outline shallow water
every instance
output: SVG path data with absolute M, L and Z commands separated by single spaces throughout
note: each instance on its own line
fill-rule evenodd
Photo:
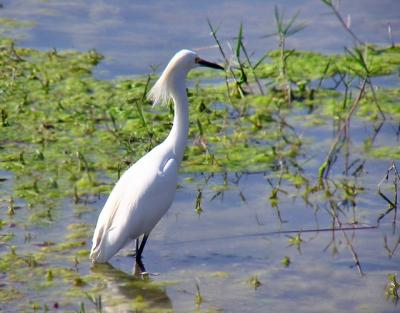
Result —
M 178 312 L 187 312 L 195 310 L 218 312 L 263 312 L 269 310 L 283 312 L 339 312 L 398 312 L 398 307 L 389 300 L 384 299 L 388 273 L 398 273 L 400 258 L 398 251 L 388 258 L 383 236 L 387 236 L 390 247 L 396 243 L 398 232 L 392 233 L 391 216 L 385 217 L 378 228 L 352 231 L 352 227 L 375 226 L 378 214 L 385 210 L 386 204 L 377 193 L 377 184 L 391 162 L 368 160 L 365 165 L 365 174 L 355 181 L 365 189 L 356 196 L 355 213 L 344 207 L 343 226 L 351 230 L 334 232 L 323 230 L 331 227 L 332 219 L 326 210 L 330 208 L 326 199 L 312 199 L 312 203 L 320 205 L 317 211 L 305 203 L 299 190 L 285 184 L 280 187 L 288 193 L 279 196 L 279 212 L 271 206 L 269 198 L 271 187 L 267 180 L 273 173 L 253 174 L 216 174 L 210 178 L 209 174 L 181 175 L 181 183 L 174 204 L 152 233 L 144 254 L 144 263 L 151 274 L 149 280 L 131 277 L 133 258 L 126 255 L 128 249 L 112 259 L 111 266 L 91 266 L 85 257 L 79 258 L 79 263 L 74 265 L 73 256 L 69 251 L 48 256 L 42 265 L 46 269 L 52 268 L 56 279 L 57 268 L 72 271 L 84 279 L 102 298 L 104 312 L 131 312 L 133 307 L 149 311 L 172 310 Z M 2 231 L 13 231 L 16 237 L 12 241 L 18 252 L 39 252 L 45 242 L 62 243 L 71 232 L 70 224 L 94 225 L 99 211 L 106 200 L 104 196 L 89 204 L 75 204 L 68 199 L 58 208 L 52 222 L 47 225 L 33 225 L 24 230 L 17 225 L 30 225 L 21 214 L 16 214 L 16 230 L 5 226 Z M 54 284 L 54 289 L 43 288 L 43 277 L 32 272 L 32 282 L 19 284 L 18 279 L 11 277 L 12 285 L 30 299 L 20 306 L 26 309 L 35 301 L 52 307 L 56 302 L 61 310 L 77 310 L 76 295 L 68 297 L 69 279 Z M 325 140 L 316 145 L 321 135 L 320 129 L 303 128 L 300 124 L 297 130 L 304 133 L 312 143 L 307 150 L 314 159 L 303 168 L 311 173 L 316 173 L 315 166 L 326 150 Z M 369 123 L 357 122 L 352 139 L 358 141 L 364 137 Z M 201 204 L 203 211 L 199 216 L 194 210 L 196 197 L 200 189 L 203 196 Z M 14 312 L 16 302 L 0 305 L 3 312 Z M 357 254 L 364 277 L 360 275 L 350 248 Z M 394 132 L 390 123 L 380 134 L 383 138 Z M 90 280 L 90 274 L 102 276 L 102 285 Z M 289 240 L 300 233 L 301 243 L 298 247 Z M 202 301 L 196 305 L 196 284 L 200 290 Z M 89 249 L 90 238 L 83 238 L 83 249 Z M 286 256 L 291 260 L 287 268 L 281 263 Z M 12 187 L 12 180 L 1 184 L 7 188 Z M 28 242 L 24 238 L 27 231 L 33 236 Z M 93 309 L 93 305 L 86 301 L 86 309 Z M 6 253 L 8 248 L 0 245 L 0 251 Z M 260 286 L 250 281 L 255 276 Z M 358 225 L 348 224 L 357 219 Z M 350 237 L 351 246 L 345 239 Z M 0 218 L 7 219 L 3 212 Z
M 311 195 L 308 203 L 303 197 L 304 190 L 282 181 L 276 208 L 271 202 L 272 185 L 276 186 L 279 169 L 255 174 L 238 173 L 200 174 L 182 174 L 175 201 L 171 208 L 152 233 L 144 254 L 144 262 L 151 275 L 145 279 L 132 275 L 133 258 L 125 250 L 111 260 L 112 266 L 91 266 L 87 256 L 93 230 L 98 214 L 106 200 L 106 196 L 92 196 L 76 204 L 70 197 L 58 203 L 50 217 L 38 223 L 29 220 L 29 208 L 22 199 L 14 199 L 16 213 L 10 217 L 6 212 L 15 177 L 11 172 L 0 171 L 1 202 L 0 221 L 6 221 L 0 228 L 0 235 L 15 234 L 10 243 L 3 243 L 0 236 L 0 252 L 3 258 L 12 258 L 13 250 L 18 255 L 35 254 L 38 263 L 20 272 L 14 268 L 0 271 L 0 288 L 14 291 L 0 306 L 0 312 L 34 311 L 44 311 L 46 304 L 50 311 L 78 312 L 82 301 L 87 311 L 95 312 L 95 306 L 85 295 L 85 290 L 95 297 L 100 296 L 104 312 L 160 312 L 164 311 L 187 312 L 195 311 L 216 312 L 398 312 L 398 306 L 384 295 L 389 273 L 399 273 L 400 255 L 398 247 L 390 257 L 385 242 L 393 249 L 399 237 L 398 225 L 393 233 L 391 213 L 375 228 L 379 214 L 387 210 L 387 204 L 378 194 L 377 186 L 392 161 L 373 159 L 362 154 L 362 142 L 374 134 L 372 123 L 354 119 L 351 123 L 349 160 L 340 156 L 333 169 L 335 183 L 350 182 L 362 187 L 355 197 L 355 205 L 348 204 L 339 185 L 331 198 L 322 194 Z M 210 17 L 215 24 L 221 23 L 221 34 L 225 42 L 236 35 L 239 21 L 243 21 L 249 45 L 258 54 L 263 50 L 277 47 L 274 39 L 258 40 L 261 35 L 273 32 L 272 14 L 274 2 L 270 1 L 255 1 L 252 6 L 238 1 L 203 1 L 197 5 L 183 1 L 170 2 L 154 1 L 133 3 L 123 0 L 111 3 L 102 1 L 3 1 L 2 15 L 34 20 L 37 27 L 19 32 L 19 44 L 30 47 L 85 50 L 94 47 L 107 57 L 95 72 L 99 77 L 108 78 L 121 75 L 147 73 L 149 64 L 165 63 L 173 52 L 183 47 L 201 48 L 213 45 L 207 29 L 206 16 Z M 332 16 L 323 15 L 328 9 L 306 0 L 297 2 L 283 1 L 288 15 L 301 8 L 301 16 L 310 26 L 289 40 L 291 47 L 329 52 L 341 51 L 343 45 L 351 44 Z M 386 23 L 391 22 L 393 30 L 400 29 L 398 1 L 388 1 L 343 1 L 342 10 L 351 14 L 354 27 L 365 41 L 386 42 Z M 316 182 L 318 170 L 334 137 L 331 120 L 320 126 L 307 126 L 310 117 L 302 110 L 296 110 L 287 116 L 288 121 L 304 140 L 304 155 L 297 159 L 310 183 Z M 389 119 L 384 125 L 373 144 L 399 146 L 398 122 Z M 331 200 L 342 209 L 340 216 L 346 231 L 332 231 Z M 355 178 L 344 171 L 345 165 L 359 158 L 366 161 L 362 175 Z M 198 215 L 194 208 L 200 190 L 202 214 Z M 217 55 L 217 50 L 207 48 L 203 53 L 212 57 Z M 76 248 L 60 246 L 66 242 L 78 243 Z M 370 229 L 351 230 L 351 227 L 366 227 Z M 289 258 L 291 264 L 282 264 L 285 257 Z M 178 20 L 171 12 L 181 12 Z M 45 248 L 61 249 L 53 253 Z M 159 32 L 160 38 L 148 36 Z M 297 235 L 302 239 L 296 246 Z M 361 263 L 356 267 L 355 256 Z

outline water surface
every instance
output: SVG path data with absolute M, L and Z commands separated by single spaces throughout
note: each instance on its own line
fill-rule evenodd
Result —
M 74 1 L 4 0 L 2 12 L 3 17 L 20 18 L 34 21 L 35 27 L 23 33 L 20 44 L 41 49 L 76 49 L 81 50 L 96 49 L 107 57 L 96 73 L 101 77 L 108 78 L 121 75 L 144 74 L 150 72 L 150 65 L 164 65 L 175 52 L 184 48 L 200 50 L 205 57 L 217 58 L 219 54 L 212 39 L 207 22 L 208 17 L 218 28 L 224 48 L 229 49 L 238 33 L 240 23 L 243 23 L 246 45 L 250 53 L 260 56 L 266 51 L 277 48 L 277 40 L 273 37 L 262 38 L 276 32 L 274 17 L 274 7 L 277 3 L 279 8 L 285 12 L 285 16 L 289 18 L 298 11 L 300 15 L 298 21 L 307 25 L 304 30 L 289 39 L 288 48 L 301 49 L 326 52 L 342 52 L 345 46 L 352 46 L 352 40 L 341 27 L 338 21 L 320 1 L 308 0 L 292 1 L 288 0 L 282 1 L 216 1 L 205 0 L 198 3 L 187 1 L 130 1 L 126 0 L 110 1 Z M 340 11 L 349 22 L 353 30 L 363 41 L 379 44 L 389 44 L 387 25 L 391 25 L 394 40 L 400 41 L 400 3 L 395 0 L 374 1 L 370 0 L 340 1 Z

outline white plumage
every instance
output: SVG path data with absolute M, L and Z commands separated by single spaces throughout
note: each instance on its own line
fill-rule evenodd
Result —
M 196 66 L 201 65 L 220 69 L 224 69 L 218 65 L 200 59 L 194 52 L 187 50 L 182 50 L 173 57 L 160 77 L 151 90 L 149 96 L 155 104 L 164 103 L 173 98 L 175 111 L 173 126 L 167 138 L 128 169 L 121 177 L 113 189 L 99 216 L 93 238 L 93 243 L 90 255 L 91 261 L 102 263 L 106 262 L 131 240 L 135 240 L 144 234 L 144 238 L 140 247 L 136 246 L 136 260 L 140 261 L 142 252 L 148 236 L 151 231 L 172 204 L 175 195 L 179 165 L 182 160 L 188 133 L 188 104 L 186 92 L 185 80 L 189 70 Z

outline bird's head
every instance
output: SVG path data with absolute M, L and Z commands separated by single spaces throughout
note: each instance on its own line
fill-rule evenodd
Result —
M 187 74 L 187 72 L 196 67 L 200 66 L 207 67 L 224 70 L 222 66 L 205 60 L 199 57 L 195 52 L 188 50 L 184 49 L 175 54 L 175 55 L 170 61 L 166 69 L 170 68 L 176 71 L 181 71 Z
M 195 52 L 188 50 L 182 50 L 177 53 L 174 56 L 170 61 L 158 80 L 150 91 L 148 97 L 153 101 L 154 105 L 164 103 L 168 101 L 174 88 L 178 86 L 182 86 L 189 71 L 194 68 L 200 66 L 224 70 L 222 66 L 205 60 L 199 57 Z

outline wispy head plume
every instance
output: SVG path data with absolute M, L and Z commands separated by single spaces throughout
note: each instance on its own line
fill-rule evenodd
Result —
M 170 90 L 167 77 L 168 77 L 167 72 L 165 70 L 154 85 L 149 92 L 147 96 L 152 102 L 153 100 L 153 106 L 169 103 L 168 102 L 171 96 Z
M 194 52 L 189 50 L 183 49 L 175 54 L 157 81 L 147 95 L 149 99 L 153 101 L 153 105 L 167 104 L 172 95 L 172 91 L 174 84 L 183 83 L 186 76 L 189 70 L 195 66 L 195 60 L 197 56 Z

